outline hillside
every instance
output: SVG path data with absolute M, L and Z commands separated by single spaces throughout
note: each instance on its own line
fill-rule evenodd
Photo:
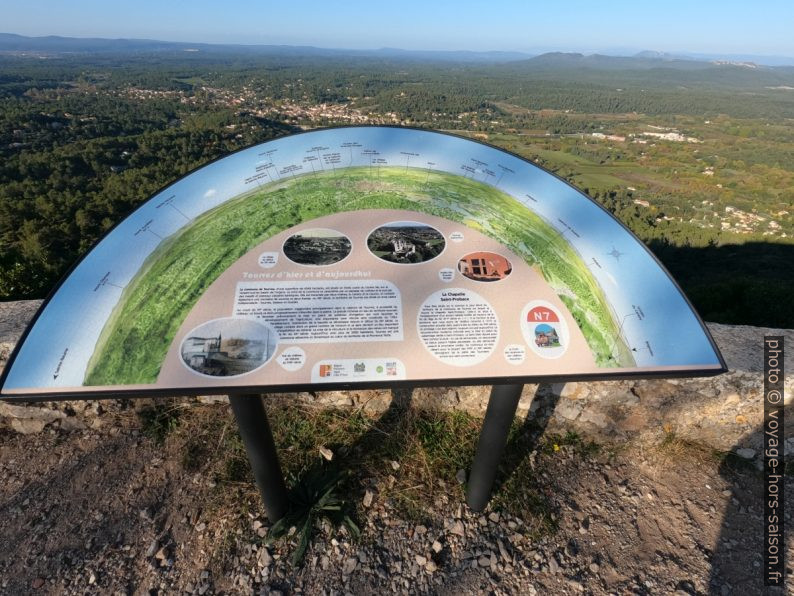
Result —
M 518 61 L 503 55 L 488 63 L 439 61 L 394 50 L 345 55 L 314 48 L 266 48 L 259 53 L 165 51 L 156 59 L 137 52 L 95 53 L 68 52 L 43 58 L 19 51 L 0 56 L 0 300 L 44 297 L 73 263 L 126 214 L 156 190 L 197 167 L 241 148 L 302 129 L 353 124 L 393 124 L 425 127 L 480 139 L 529 159 L 585 190 L 631 228 L 678 277 L 700 312 L 722 323 L 793 327 L 794 311 L 784 306 L 794 287 L 792 193 L 794 186 L 794 70 L 713 63 L 662 56 L 617 57 L 556 53 Z M 723 255 L 730 255 L 731 267 L 724 266 Z

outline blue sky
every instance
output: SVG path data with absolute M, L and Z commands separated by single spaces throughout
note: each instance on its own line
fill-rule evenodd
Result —
M 369 0 L 281 2 L 245 0 L 192 0 L 112 2 L 105 0 L 27 0 L 23 2 L 8 2 L 3 8 L 1 31 L 26 35 L 59 35 L 85 37 L 131 37 L 183 41 L 227 43 L 308 45 L 342 48 L 379 48 L 541 51 L 552 50 L 587 51 L 621 51 L 643 49 L 713 53 L 756 54 L 794 56 L 794 2 L 775 0 L 760 2 L 668 0 L 664 2 L 625 1 L 597 2 L 576 0 L 565 4 L 524 0 L 497 0 L 491 3 L 445 0 L 405 0 L 385 3 Z

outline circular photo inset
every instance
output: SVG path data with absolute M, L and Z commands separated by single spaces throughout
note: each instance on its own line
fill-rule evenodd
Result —
M 401 264 L 417 264 L 432 260 L 443 252 L 445 247 L 445 238 L 438 230 L 424 223 L 407 221 L 387 223 L 371 232 L 367 240 L 367 246 L 374 255 L 386 261 Z
M 266 323 L 250 319 L 232 318 L 222 318 L 203 323 L 191 331 L 182 342 L 180 352 L 182 361 L 189 370 L 202 375 L 217 377 L 232 377 L 247 374 L 266 364 L 274 355 L 278 341 L 278 334 L 272 326 Z
M 524 307 L 521 317 L 521 328 L 525 340 L 532 351 L 543 358 L 552 359 L 561 357 L 567 350 L 569 342 L 569 334 L 568 327 L 564 319 L 554 306 L 544 301 L 538 300 L 531 302 Z
M 474 252 L 466 255 L 459 260 L 458 265 L 458 271 L 464 276 L 472 280 L 480 282 L 489 282 L 502 280 L 512 272 L 512 266 L 509 260 L 503 256 L 499 254 L 491 252 Z
M 287 239 L 283 246 L 283 251 L 286 257 L 297 264 L 318 266 L 334 264 L 341 261 L 350 254 L 352 247 L 350 239 L 338 231 L 327 229 L 308 229 L 294 234 Z

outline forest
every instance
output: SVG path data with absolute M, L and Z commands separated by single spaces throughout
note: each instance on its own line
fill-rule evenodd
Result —
M 372 57 L 224 54 L 190 55 L 174 52 L 153 54 L 1 55 L 0 60 L 0 301 L 45 297 L 74 263 L 116 223 L 158 189 L 207 162 L 254 143 L 307 128 L 352 124 L 399 124 L 446 130 L 488 142 L 528 158 L 578 186 L 618 217 L 649 246 L 675 276 L 706 320 L 794 328 L 794 312 L 784 306 L 794 290 L 794 223 L 794 71 L 789 68 L 752 68 L 704 63 L 682 65 L 642 60 L 581 59 L 572 54 L 496 64 L 475 64 Z

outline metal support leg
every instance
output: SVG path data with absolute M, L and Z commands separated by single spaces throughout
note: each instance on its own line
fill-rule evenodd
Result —
M 278 521 L 287 513 L 288 507 L 287 491 L 264 405 L 262 395 L 230 395 L 229 399 L 248 457 L 256 483 L 263 500 L 268 519 L 272 522 Z
M 482 511 L 489 501 L 493 484 L 503 452 L 507 442 L 509 431 L 515 415 L 520 397 L 523 389 L 523 385 L 494 385 L 492 389 L 467 487 L 467 504 L 473 511 Z

